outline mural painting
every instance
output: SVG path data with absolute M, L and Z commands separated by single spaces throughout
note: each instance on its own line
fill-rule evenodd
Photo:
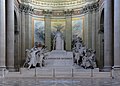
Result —
M 75 37 L 75 36 L 79 37 L 83 39 L 83 34 L 84 24 L 83 26 L 84 22 L 84 18 L 80 17 L 81 18 L 77 17 L 79 18 L 72 18 L 72 36 Z
M 45 26 L 44 19 L 42 18 L 38 18 L 40 19 L 36 19 L 32 20 L 34 21 L 34 44 L 39 43 L 43 45 L 44 45 L 45 41 Z
M 56 32 L 57 28 L 56 30 L 56 26 L 58 26 L 58 25 L 63 27 L 61 30 L 62 33 L 66 32 L 65 31 L 65 19 L 52 19 L 51 22 L 51 31 L 52 33 Z

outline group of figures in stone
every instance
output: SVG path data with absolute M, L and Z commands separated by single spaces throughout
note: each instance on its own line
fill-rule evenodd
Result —
M 88 68 L 92 68 L 92 69 L 96 67 L 96 57 L 95 59 L 96 52 L 95 51 L 91 49 L 88 49 L 84 46 L 86 45 L 83 45 L 82 39 L 79 37 L 75 37 L 73 40 L 73 58 L 74 64 L 76 64 L 86 69 Z
M 23 67 L 27 66 L 29 70 L 31 67 L 32 66 L 36 67 L 36 66 L 38 63 L 40 67 L 44 66 L 45 64 L 45 58 L 47 55 L 47 50 L 45 46 L 40 46 L 42 45 L 39 44 L 35 45 L 32 49 L 28 50 L 30 49 L 26 49 L 26 60 L 23 66 Z

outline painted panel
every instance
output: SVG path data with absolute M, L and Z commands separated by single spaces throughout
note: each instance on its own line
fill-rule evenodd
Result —
M 57 29 L 55 28 L 58 24 L 59 25 L 64 27 L 61 29 L 62 34 L 63 33 L 65 32 L 65 19 L 51 19 L 51 32 L 53 33 L 57 31 Z
M 33 19 L 33 34 L 34 32 L 33 36 L 33 40 L 34 42 L 33 41 L 34 44 L 38 42 L 39 43 L 43 45 L 45 44 L 45 25 L 44 18 L 35 18 L 37 19 Z
M 77 36 L 77 37 L 81 37 L 83 40 L 83 36 L 84 32 L 83 34 L 84 28 L 84 18 L 82 17 L 78 17 L 76 18 L 72 18 L 72 37 Z
M 57 31 L 57 28 L 55 27 L 59 26 L 64 27 L 60 30 L 63 34 L 63 36 L 65 36 L 65 19 L 51 19 L 51 36 L 52 34 L 51 38 L 52 36 L 52 40 L 54 36 L 56 31 Z M 64 38 L 65 38 L 66 37 L 64 37 Z

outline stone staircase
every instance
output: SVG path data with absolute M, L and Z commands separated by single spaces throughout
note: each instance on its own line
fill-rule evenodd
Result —
M 10 72 L 4 77 L 20 77 L 25 78 L 23 77 L 28 78 L 26 77 L 32 78 L 30 77 L 34 78 L 32 77 L 43 78 L 48 78 L 46 79 L 51 78 L 70 78 L 68 79 L 73 78 L 92 78 L 90 77 L 97 78 L 110 78 L 112 77 L 111 72 L 99 72 L 99 69 L 92 69 L 94 70 L 89 69 L 85 70 L 87 69 L 78 69 L 72 68 L 74 69 L 70 68 L 63 68 L 59 67 L 61 68 L 37 68 L 31 69 L 29 70 L 25 68 L 21 68 L 20 72 Z
M 73 53 L 71 52 L 67 52 L 63 50 L 54 50 L 50 52 L 47 58 L 48 59 L 72 59 L 73 57 Z

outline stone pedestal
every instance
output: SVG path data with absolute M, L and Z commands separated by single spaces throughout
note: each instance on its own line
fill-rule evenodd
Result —
M 64 50 L 52 50 L 49 54 L 47 58 L 50 59 L 72 59 L 73 57 L 73 53 L 71 52 L 67 52 Z

